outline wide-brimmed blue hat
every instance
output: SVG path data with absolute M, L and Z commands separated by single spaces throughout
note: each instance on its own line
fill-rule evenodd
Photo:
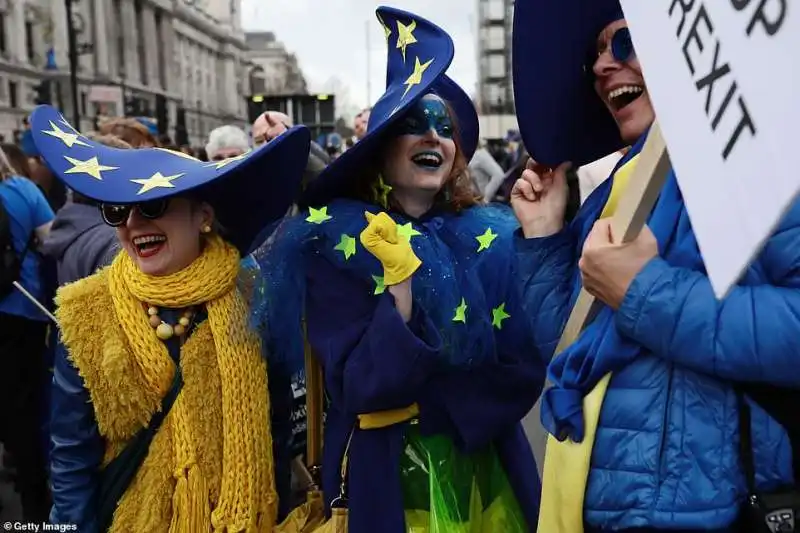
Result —
M 517 0 L 515 4 L 512 54 L 515 103 L 520 132 L 526 149 L 533 159 L 548 166 L 555 166 L 567 160 L 579 165 L 594 161 L 624 146 L 617 125 L 594 89 L 590 60 L 599 32 L 611 22 L 624 17 L 618 0 Z
M 449 103 L 454 112 L 458 138 L 467 161 L 471 159 L 478 145 L 478 119 L 476 110 L 469 96 L 451 79 L 445 74 L 454 56 L 454 46 L 451 37 L 443 30 L 431 22 L 411 13 L 390 7 L 379 7 L 376 11 L 377 17 L 385 31 L 388 47 L 386 90 L 372 108 L 366 135 L 327 167 L 319 176 L 308 185 L 299 202 L 304 206 L 320 206 L 340 195 L 357 175 L 363 164 L 379 150 L 388 130 L 394 124 L 425 95 L 433 92 Z
M 254 242 L 265 227 L 285 214 L 299 193 L 302 176 L 306 166 L 311 136 L 307 128 L 298 125 L 265 145 L 240 156 L 214 162 L 202 162 L 185 154 L 160 148 L 118 149 L 99 144 L 85 137 L 72 127 L 56 109 L 50 106 L 38 106 L 30 117 L 32 138 L 41 156 L 54 174 L 70 188 L 99 203 L 129 204 L 186 194 L 205 201 L 214 206 L 216 218 L 225 230 L 225 236 L 244 256 L 260 243 Z

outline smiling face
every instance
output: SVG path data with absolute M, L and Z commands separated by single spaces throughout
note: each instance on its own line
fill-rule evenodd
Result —
M 127 221 L 117 228 L 117 236 L 122 246 L 143 273 L 152 276 L 160 276 L 169 275 L 179 271 L 191 264 L 200 254 L 202 250 L 201 234 L 204 227 L 212 224 L 214 217 L 213 209 L 210 205 L 181 198 L 171 198 L 163 215 L 156 218 L 148 218 L 142 215 L 141 209 L 135 208 L 131 209 Z
M 627 31 L 627 24 L 625 20 L 617 20 L 604 28 L 600 33 L 597 40 L 597 58 L 593 66 L 595 78 L 594 88 L 611 113 L 619 128 L 621 137 L 627 142 L 632 144 L 641 136 L 654 121 L 655 115 L 644 81 L 640 64 L 633 50 Z
M 404 196 L 423 196 L 432 198 L 437 194 L 451 174 L 456 156 L 456 146 L 454 138 L 454 126 L 447 107 L 442 99 L 435 95 L 429 94 L 419 101 L 401 120 L 396 130 L 397 135 L 390 143 L 384 162 L 383 174 L 385 181 L 393 187 L 393 193 L 399 200 Z

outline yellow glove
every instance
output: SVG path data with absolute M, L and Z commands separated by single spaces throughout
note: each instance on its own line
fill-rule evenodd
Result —
M 375 215 L 366 211 L 365 215 L 369 225 L 360 233 L 360 241 L 365 248 L 380 261 L 384 268 L 384 286 L 396 285 L 408 279 L 420 266 L 421 262 L 414 252 L 409 241 L 398 237 L 397 224 L 385 211 Z

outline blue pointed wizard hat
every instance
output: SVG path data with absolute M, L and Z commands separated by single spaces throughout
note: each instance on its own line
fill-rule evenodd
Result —
M 386 90 L 372 108 L 366 134 L 362 139 L 332 162 L 321 174 L 307 186 L 300 200 L 302 206 L 321 206 L 344 192 L 368 158 L 379 152 L 388 132 L 395 123 L 425 95 L 432 92 L 438 95 L 450 105 L 454 112 L 458 138 L 467 161 L 471 159 L 478 145 L 478 116 L 471 99 L 456 83 L 445 74 L 454 56 L 454 45 L 450 36 L 438 26 L 423 18 L 408 12 L 389 7 L 379 7 L 376 11 L 377 17 L 385 32 L 388 48 Z
M 616 123 L 594 90 L 592 68 L 597 37 L 604 27 L 624 16 L 618 0 L 517 0 L 515 4 L 512 39 L 513 84 L 516 110 L 521 136 L 526 149 L 533 159 L 545 165 L 554 166 L 569 160 L 577 166 L 597 160 L 624 146 Z
M 96 143 L 82 135 L 68 123 L 56 109 L 50 106 L 38 106 L 30 118 L 32 138 L 41 156 L 54 174 L 70 188 L 91 199 L 101 203 L 129 204 L 181 195 L 188 195 L 206 201 L 214 207 L 216 218 L 225 231 L 224 237 L 244 255 L 260 244 L 256 239 L 269 224 L 285 215 L 299 192 L 302 176 L 306 166 L 311 135 L 306 127 L 296 126 L 266 145 L 236 157 L 214 162 L 202 162 L 185 154 L 161 148 L 149 148 L 122 150 Z

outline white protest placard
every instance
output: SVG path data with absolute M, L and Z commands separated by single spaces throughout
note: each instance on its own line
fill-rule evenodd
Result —
M 800 123 L 800 6 L 796 0 L 621 0 L 647 84 L 708 273 L 717 297 L 723 297 L 753 259 L 800 191 L 800 172 L 797 167 L 800 144 L 795 133 Z

